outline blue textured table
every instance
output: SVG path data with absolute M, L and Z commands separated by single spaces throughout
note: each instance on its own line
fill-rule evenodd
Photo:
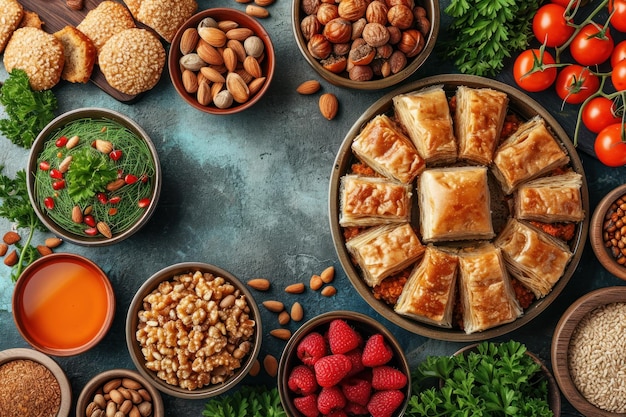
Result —
M 158 149 L 163 171 L 163 186 L 158 208 L 146 227 L 129 239 L 113 246 L 101 248 L 86 248 L 65 243 L 58 250 L 82 254 L 94 260 L 109 276 L 117 296 L 117 313 L 112 328 L 100 344 L 85 354 L 67 358 L 55 358 L 70 378 L 75 398 L 89 378 L 101 371 L 119 367 L 134 368 L 125 344 L 124 327 L 126 311 L 134 293 L 145 279 L 162 267 L 184 261 L 200 261 L 214 264 L 227 270 L 244 280 L 263 276 L 274 282 L 271 291 L 259 295 L 256 300 L 279 299 L 289 305 L 298 300 L 305 308 L 305 320 L 325 311 L 345 308 L 366 313 L 379 319 L 396 334 L 414 365 L 428 355 L 453 353 L 461 344 L 433 340 L 409 333 L 380 317 L 358 295 L 341 269 L 331 239 L 328 216 L 328 186 L 335 155 L 345 135 L 356 120 L 370 105 L 391 89 L 373 92 L 345 90 L 322 81 L 323 91 L 336 93 L 341 108 L 336 119 L 328 121 L 319 114 L 316 96 L 301 96 L 294 91 L 303 80 L 320 79 L 300 54 L 291 31 L 291 4 L 286 0 L 278 0 L 269 9 L 271 17 L 262 21 L 276 45 L 276 75 L 266 96 L 253 108 L 239 115 L 217 117 L 205 114 L 186 106 L 176 93 L 166 72 L 156 88 L 133 104 L 123 104 L 111 98 L 92 84 L 80 85 L 61 84 L 54 89 L 59 101 L 58 113 L 86 106 L 104 107 L 125 113 L 145 128 Z M 539 318 L 503 338 L 520 340 L 549 364 L 551 336 L 559 317 L 573 301 L 594 288 L 625 284 L 601 268 L 587 242 L 577 271 L 558 299 Z M 626 168 L 608 169 L 586 153 L 581 152 L 593 209 L 605 193 L 626 181 Z M 0 264 L 0 349 L 28 347 L 15 328 L 8 306 L 11 287 L 8 268 Z M 337 295 L 329 299 L 312 290 L 300 295 L 287 295 L 283 290 L 289 283 L 304 282 L 330 265 L 335 265 Z M 4 174 L 11 175 L 26 166 L 28 152 L 0 137 L 0 165 L 5 165 Z M 534 95 L 557 118 L 568 132 L 573 133 L 574 107 L 561 108 L 558 98 L 551 93 Z M 187 401 L 163 395 L 167 415 L 200 416 L 204 406 L 204 400 Z M 434 54 L 424 66 L 406 82 L 454 70 Z M 285 343 L 265 334 L 260 357 L 270 354 L 279 357 Z M 200 0 L 200 7 L 245 7 L 232 0 Z M 276 315 L 261 308 L 264 330 L 278 327 Z M 274 383 L 262 373 L 256 378 L 248 377 L 244 383 Z M 565 400 L 562 416 L 579 415 Z M 498 79 L 510 84 L 510 63 Z M 11 225 L 0 219 L 0 231 L 9 230 Z M 288 327 L 294 331 L 299 324 L 291 322 Z M 0 81 L 8 75 L 2 69 Z

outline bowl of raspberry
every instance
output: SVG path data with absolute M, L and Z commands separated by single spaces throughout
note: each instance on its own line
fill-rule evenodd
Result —
M 411 389 L 409 364 L 402 348 L 394 336 L 381 323 L 366 315 L 351 311 L 333 311 L 314 317 L 299 328 L 289 340 L 279 361 L 278 374 L 278 388 L 281 402 L 288 415 L 295 417 L 316 417 L 320 415 L 370 415 L 374 417 L 398 417 L 403 415 L 409 400 Z

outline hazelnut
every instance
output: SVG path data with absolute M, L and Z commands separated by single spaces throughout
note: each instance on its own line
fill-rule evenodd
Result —
M 302 1 L 301 5 L 302 9 L 306 15 L 311 15 L 316 14 L 321 2 L 320 0 L 302 0 Z
M 354 40 L 361 37 L 364 28 L 367 23 L 367 22 L 366 18 L 361 18 L 356 21 L 352 23 L 352 40 Z
M 404 69 L 407 63 L 407 59 L 405 54 L 401 50 L 397 50 L 392 53 L 389 59 L 391 73 L 395 74 L 399 72 Z
M 383 60 L 382 63 L 380 71 L 380 75 L 384 78 L 389 76 L 390 74 L 391 76 L 391 66 L 389 61 L 387 60 Z
M 377 50 L 367 43 L 356 48 L 351 49 L 349 55 L 349 59 L 355 66 L 366 65 L 370 64 L 374 58 Z
M 430 32 L 431 24 L 427 16 L 426 10 L 422 6 L 418 6 L 413 9 L 413 13 L 415 21 L 415 26 L 420 32 L 426 38 Z
M 327 58 L 330 54 L 332 50 L 332 44 L 328 41 L 324 35 L 320 34 L 316 34 L 312 36 L 307 45 L 308 50 L 314 58 L 321 60 Z
M 321 24 L 315 15 L 309 15 L 304 18 L 301 22 L 301 30 L 304 37 L 307 41 L 310 39 L 313 34 L 320 33 L 322 29 L 322 25 Z
M 363 38 L 367 43 L 373 47 L 377 47 L 386 44 L 389 40 L 389 32 L 385 26 L 379 23 L 367 23 L 363 31 Z
M 347 64 L 347 60 L 345 56 L 330 55 L 328 58 L 320 61 L 321 65 L 327 70 L 332 72 L 338 74 L 342 72 L 346 69 Z
M 388 8 L 382 1 L 374 0 L 368 6 L 366 10 L 366 15 L 365 15 L 367 22 L 372 23 L 378 23 L 386 25 L 388 20 L 387 18 Z
M 347 42 L 351 39 L 352 29 L 352 24 L 348 20 L 341 18 L 335 18 L 326 24 L 324 28 L 322 33 L 330 42 L 335 43 L 343 43 Z
M 393 47 L 388 43 L 386 44 L 376 48 L 376 58 L 381 58 L 386 59 L 390 57 L 393 52 Z
M 322 3 L 319 8 L 316 14 L 318 21 L 323 25 L 325 25 L 332 20 L 339 17 L 338 11 L 338 7 L 336 5 L 327 3 Z
M 345 43 L 339 43 L 333 44 L 333 54 L 339 56 L 343 56 L 348 55 L 349 51 L 350 51 L 351 45 L 351 44 L 347 42 Z
M 398 27 L 392 26 L 387 26 L 387 29 L 389 33 L 389 44 L 394 45 L 395 45 L 400 41 L 402 36 L 402 32 Z
M 415 0 L 386 0 L 386 5 L 390 8 L 396 5 L 404 5 L 410 8 L 411 10 L 415 6 L 414 1 Z
M 401 29 L 408 29 L 413 24 L 414 18 L 413 13 L 411 9 L 404 5 L 395 5 L 389 9 L 387 16 L 389 23 L 393 26 L 397 27 Z
M 423 37 L 419 31 L 415 29 L 408 29 L 402 33 L 402 37 L 398 45 L 398 49 L 406 54 L 407 58 L 413 57 L 417 55 L 423 49 L 425 42 Z
M 349 72 L 349 79 L 356 81 L 370 81 L 373 77 L 373 71 L 371 67 L 366 65 L 354 65 Z
M 339 15 L 344 18 L 348 20 L 353 22 L 365 16 L 365 14 L 368 4 L 368 0 L 342 0 L 339 4 L 338 9 Z

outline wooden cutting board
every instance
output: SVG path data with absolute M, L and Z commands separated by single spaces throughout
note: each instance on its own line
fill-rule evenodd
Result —
M 102 0 L 85 0 L 83 9 L 78 11 L 70 9 L 66 4 L 65 0 L 19 0 L 25 9 L 38 13 L 41 19 L 44 23 L 43 29 L 49 33 L 53 33 L 61 29 L 67 25 L 77 26 L 84 18 L 90 10 L 95 9 Z M 111 87 L 96 64 L 90 80 L 101 89 L 116 99 L 122 102 L 131 102 L 137 99 L 139 95 L 131 95 L 125 94 Z

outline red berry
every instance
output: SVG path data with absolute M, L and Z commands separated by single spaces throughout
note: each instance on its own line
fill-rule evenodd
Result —
M 353 416 L 368 415 L 369 413 L 366 407 L 366 406 L 361 405 L 356 403 L 347 402 L 349 403 L 344 408 L 344 410 L 348 415 Z
M 323 387 L 330 387 L 338 384 L 350 371 L 352 367 L 352 364 L 349 358 L 342 354 L 337 354 L 335 355 L 329 355 L 321 358 L 315 362 L 314 368 L 316 379 L 319 385 Z
M 55 145 L 58 147 L 62 147 L 66 145 L 68 141 L 68 138 L 65 136 L 61 136 L 56 140 Z
M 393 352 L 385 340 L 383 334 L 378 333 L 371 336 L 367 341 L 363 350 L 362 361 L 364 366 L 373 367 L 383 365 L 393 358 Z
M 347 417 L 347 413 L 343 410 L 337 410 L 337 411 L 330 413 L 324 417 Z
M 85 215 L 83 219 L 83 222 L 92 228 L 96 226 L 96 222 L 94 217 L 92 216 L 94 215 Z
M 297 348 L 297 357 L 306 365 L 312 366 L 321 358 L 327 354 L 327 346 L 324 338 L 319 332 L 312 332 L 304 337 L 298 345 Z
M 364 406 L 366 406 L 370 399 L 372 386 L 370 382 L 367 380 L 359 378 L 351 378 L 341 383 L 341 388 L 344 395 L 349 402 L 355 403 Z
M 108 198 L 105 193 L 101 192 L 99 193 L 97 193 L 97 199 L 98 199 L 100 203 L 105 204 L 108 202 Z
M 137 182 L 138 180 L 138 179 L 135 175 L 131 174 L 127 174 L 126 176 L 125 174 L 124 180 L 126 184 L 133 184 Z
M 341 410 L 345 407 L 346 403 L 346 399 L 339 387 L 335 386 L 331 387 L 326 387 L 321 390 L 318 396 L 317 403 L 318 410 L 323 414 L 327 415 L 337 411 Z
M 138 201 L 138 207 L 143 208 L 145 208 L 149 206 L 151 200 L 148 198 L 143 198 Z
M 379 366 L 372 369 L 372 379 L 371 383 L 373 388 L 376 390 L 398 390 L 404 388 L 407 383 L 407 376 L 401 371 L 389 366 Z
M 54 199 L 51 197 L 45 197 L 44 200 L 44 204 L 47 209 L 51 210 L 54 208 L 55 204 Z
M 355 349 L 345 354 L 352 362 L 352 368 L 349 374 L 350 377 L 359 373 L 365 369 L 365 367 L 362 362 L 362 351 L 359 349 Z
M 290 390 L 297 394 L 306 395 L 311 394 L 317 391 L 318 387 L 314 372 L 310 367 L 303 365 L 295 366 L 288 377 L 288 386 Z
M 94 236 L 98 234 L 98 230 L 96 228 L 92 227 L 87 229 L 86 230 L 85 228 L 84 233 L 90 236 Z
M 112 160 L 117 161 L 121 158 L 122 154 L 122 151 L 118 149 L 116 150 L 114 150 L 109 153 L 109 156 Z
M 395 410 L 401 405 L 404 400 L 404 394 L 398 390 L 389 390 L 385 391 L 378 391 L 373 394 L 367 406 L 367 409 L 370 413 L 372 417 L 388 417 L 392 416 Z
M 50 163 L 46 161 L 41 161 L 39 164 L 39 166 L 40 170 L 47 171 L 50 169 Z
M 63 174 L 60 170 L 56 169 L 51 169 L 49 174 L 51 178 L 57 179 L 61 179 L 63 178 Z
M 120 202 L 121 201 L 121 197 L 119 196 L 113 196 L 107 201 L 111 204 L 116 204 Z
M 317 405 L 317 394 L 310 394 L 303 397 L 297 397 L 293 399 L 293 403 L 295 408 L 299 411 L 306 417 L 316 417 L 320 414 Z
M 361 339 L 359 335 L 345 320 L 340 319 L 336 319 L 332 321 L 331 320 L 328 331 L 328 341 L 331 352 L 335 354 L 344 354 L 355 349 L 359 346 Z
M 65 188 L 66 185 L 65 180 L 59 180 L 52 183 L 52 186 L 54 190 L 60 190 L 64 188 Z

